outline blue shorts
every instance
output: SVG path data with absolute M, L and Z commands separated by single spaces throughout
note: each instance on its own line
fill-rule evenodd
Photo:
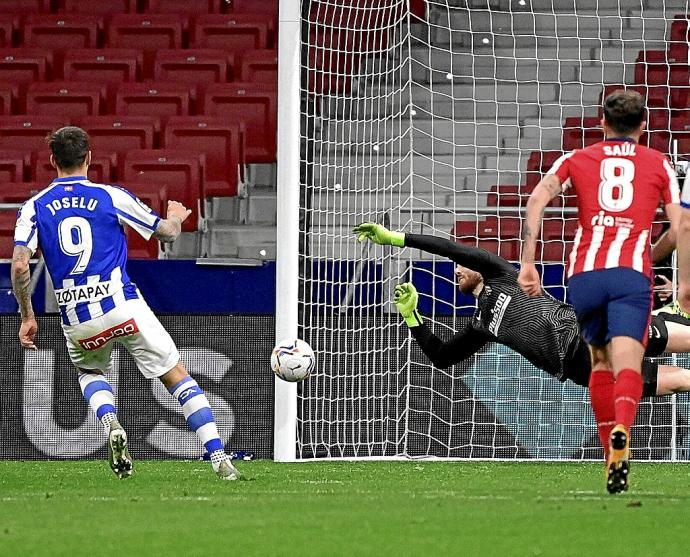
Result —
M 652 293 L 650 280 L 641 273 L 629 268 L 612 268 L 578 273 L 570 278 L 568 286 L 569 300 L 575 310 L 583 338 L 592 346 L 603 347 L 614 337 L 622 336 L 634 338 L 646 346 L 652 306 Z

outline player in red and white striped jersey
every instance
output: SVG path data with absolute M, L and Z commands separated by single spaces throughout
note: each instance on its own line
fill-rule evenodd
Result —
M 568 263 L 568 277 L 581 272 L 618 267 L 631 268 L 649 277 L 651 271 L 649 245 L 651 228 L 660 197 L 665 205 L 679 203 L 678 185 L 675 172 L 667 158 L 658 151 L 638 144 L 632 139 L 627 137 L 607 140 L 584 149 L 567 153 L 557 160 L 546 176 L 557 176 L 564 190 L 573 187 L 577 195 L 579 225 Z
M 666 157 L 659 152 L 637 144 L 646 124 L 643 99 L 637 92 L 618 90 L 605 97 L 602 124 L 606 139 L 592 146 L 569 153 L 560 158 L 535 189 L 529 200 L 523 231 L 522 266 L 518 280 L 524 291 L 531 295 L 541 295 L 541 285 L 534 261 L 537 237 L 545 206 L 562 191 L 571 187 L 577 196 L 579 226 L 568 264 L 569 294 L 584 336 L 590 347 L 593 371 L 590 377 L 590 394 L 601 441 L 607 454 L 607 489 L 613 494 L 628 488 L 629 429 L 634 420 L 642 390 L 641 367 L 652 300 L 650 245 L 650 231 L 660 200 L 664 204 L 674 232 L 677 228 L 680 215 L 678 184 L 675 173 Z

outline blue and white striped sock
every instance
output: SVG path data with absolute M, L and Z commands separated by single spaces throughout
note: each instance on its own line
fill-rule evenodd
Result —
M 87 402 L 103 425 L 107 434 L 111 422 L 117 419 L 113 391 L 111 386 L 102 374 L 92 373 L 80 373 L 79 378 L 79 383 L 84 397 Z
M 170 393 L 177 399 L 180 404 L 189 428 L 196 433 L 207 452 L 209 453 L 212 464 L 215 470 L 219 463 L 227 458 L 222 441 L 221 441 L 210 405 L 204 392 L 193 378 L 187 377 L 169 389 Z

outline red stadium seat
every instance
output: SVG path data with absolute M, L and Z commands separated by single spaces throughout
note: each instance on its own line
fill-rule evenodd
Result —
M 182 47 L 182 40 L 183 24 L 182 20 L 178 15 L 138 14 L 124 14 L 114 16 L 108 25 L 106 45 L 110 47 L 124 48 L 133 45 L 144 51 L 144 78 L 150 78 L 152 74 L 153 60 L 156 52 L 162 49 L 178 49 Z
M 347 52 L 355 52 L 363 54 L 385 53 L 388 47 L 389 36 L 384 30 L 395 25 L 397 20 L 404 16 L 402 6 L 384 11 L 368 9 L 367 0 L 362 0 L 354 3 L 363 9 L 351 10 L 352 3 L 334 2 L 311 2 L 307 18 L 307 22 L 318 24 L 312 27 L 324 26 L 320 30 L 312 35 L 311 44 L 330 50 L 347 48 Z M 341 59 L 349 58 L 341 56 Z
M 670 125 L 671 111 L 667 108 L 650 108 L 648 111 L 647 130 L 670 130 Z
M 359 53 L 365 54 L 369 51 L 381 50 L 381 40 L 371 40 L 377 38 L 377 33 L 366 33 L 338 32 L 336 27 L 325 32 L 311 31 L 310 36 L 310 45 L 307 50 L 307 60 L 308 74 L 307 90 L 317 94 L 345 93 L 350 91 L 352 83 L 352 78 L 356 73 L 360 58 Z M 350 55 L 331 56 L 331 52 L 350 52 Z
M 690 36 L 688 22 L 688 16 L 684 14 L 678 14 L 675 18 L 671 26 L 671 34 L 669 52 L 669 57 L 678 63 L 688 61 L 688 48 L 690 41 Z
M 51 152 L 47 150 L 33 152 L 31 156 L 31 164 L 32 180 L 43 183 L 49 183 L 57 176 L 56 171 L 50 163 L 50 158 Z M 89 166 L 89 179 L 96 183 L 103 183 L 110 184 L 112 177 L 112 163 L 110 158 L 107 153 L 96 153 L 92 152 L 91 162 Z
M 202 152 L 205 156 L 205 177 L 203 191 L 203 198 L 218 196 L 233 196 L 237 195 L 240 178 L 243 173 L 243 141 L 244 135 L 236 122 L 231 119 L 222 119 L 204 116 L 196 117 L 174 117 L 169 119 L 165 129 L 163 144 L 165 148 L 191 152 Z
M 139 150 L 128 153 L 121 164 L 120 178 L 125 185 L 129 182 L 143 182 L 167 186 L 168 199 L 180 201 L 193 212 L 183 224 L 183 231 L 194 231 L 198 229 L 199 215 L 204 206 L 200 202 L 202 191 L 202 185 L 204 166 L 203 155 L 192 154 L 188 151 L 166 150 Z
M 457 221 L 453 234 L 457 240 L 472 244 L 510 260 L 518 260 L 520 252 L 520 217 L 499 217 L 489 216 L 475 224 L 462 221 Z
M 243 122 L 246 130 L 245 147 L 245 156 L 248 163 L 271 163 L 276 161 L 277 124 L 277 92 L 272 85 L 260 83 L 231 83 L 229 84 L 215 84 L 208 87 L 204 96 L 202 112 L 206 115 L 224 117 L 236 122 Z
M 190 30 L 190 48 L 209 48 L 226 50 L 235 53 L 239 53 L 246 50 L 265 49 L 269 47 L 268 36 L 269 26 L 266 20 L 261 21 L 261 16 L 257 17 L 240 14 L 218 15 L 199 16 Z
M 600 117 L 571 117 L 566 119 L 564 123 L 563 144 L 563 151 L 569 151 L 585 147 L 593 144 L 599 141 L 603 140 L 603 131 L 600 125 Z
M 223 12 L 238 14 L 243 13 L 250 13 L 252 14 L 259 13 L 267 15 L 277 21 L 278 17 L 278 2 L 271 1 L 263 2 L 258 2 L 255 0 L 224 0 Z
M 457 221 L 451 231 L 452 238 L 456 241 L 465 241 L 478 238 L 479 228 L 484 224 L 484 219 L 480 220 L 472 221 Z
M 13 33 L 16 23 L 16 17 L 11 14 L 0 14 L 0 48 L 8 48 L 12 47 Z
M 25 48 L 17 48 L 15 49 L 0 49 L 0 81 L 16 84 L 23 90 L 29 84 L 34 82 L 47 80 L 52 64 L 52 56 L 51 51 L 43 49 Z
M 58 4 L 60 8 L 60 12 L 89 14 L 105 16 L 123 13 L 134 13 L 136 9 L 137 0 L 90 0 L 86 1 L 82 0 L 58 0 Z
M 125 48 L 135 45 L 139 49 L 149 50 L 174 49 L 182 47 L 182 20 L 175 15 L 139 14 L 121 14 L 113 16 L 108 25 L 106 43 L 108 47 Z
M 191 93 L 189 85 L 184 84 L 157 82 L 148 83 L 122 83 L 116 92 L 115 113 L 119 115 L 140 116 L 152 116 L 160 118 L 165 118 L 173 116 L 184 116 L 189 115 Z
M 455 240 L 479 247 L 512 261 L 519 260 L 520 250 L 520 217 L 501 217 L 489 216 L 479 221 L 457 221 L 451 233 Z
M 553 217 L 546 216 L 543 221 L 541 237 L 546 240 L 563 239 L 570 241 L 574 239 L 577 228 L 577 220 L 574 214 L 571 218 Z
M 671 153 L 671 134 L 667 131 L 657 130 L 659 131 L 649 131 L 643 134 L 639 141 L 642 144 L 658 150 L 666 154 Z
M 24 182 L 20 181 L 14 182 L 4 182 L 0 183 L 0 203 L 23 203 L 47 187 L 53 178 L 46 182 Z M 11 212 L 12 217 L 16 220 L 16 212 Z M 5 213 L 5 211 L 0 211 L 0 214 Z
M 14 226 L 16 222 L 16 213 L 12 211 L 0 211 L 0 259 L 10 259 L 13 257 L 14 245 L 13 239 L 14 235 Z
M 0 211 L 0 258 L 5 259 L 11 259 L 14 249 L 14 229 L 16 222 L 16 212 L 12 211 Z
M 221 0 L 148 0 L 146 11 L 147 13 L 164 14 L 181 14 L 187 16 L 196 16 L 201 14 L 214 13 L 219 13 Z
M 555 218 L 545 217 L 542 227 L 541 259 L 544 261 L 565 262 L 572 247 L 577 228 L 577 220 L 574 215 L 570 218 L 564 218 L 559 217 Z
M 556 161 L 564 153 L 561 151 L 533 151 L 528 160 L 526 182 L 530 192 L 541 179 L 550 169 Z
M 142 65 L 142 55 L 140 51 L 129 49 L 79 49 L 66 51 L 63 67 L 63 78 L 68 81 L 88 81 L 108 85 L 112 87 L 122 82 L 135 81 L 138 74 L 138 70 Z
M 100 156 L 109 156 L 115 166 L 117 157 L 133 150 L 154 148 L 154 136 L 158 123 L 155 118 L 148 116 L 94 116 L 80 119 L 77 124 L 89 133 L 91 152 Z
M 536 256 L 537 260 L 540 260 L 546 262 L 563 263 L 568 264 L 568 258 L 573 246 L 573 241 L 553 240 L 545 241 L 539 243 Z
M 13 14 L 46 13 L 50 12 L 50 0 L 2 0 L 0 3 L 0 13 L 7 14 Z
M 503 217 L 487 216 L 478 228 L 478 236 L 481 240 L 485 238 L 490 239 L 499 238 L 516 239 L 520 237 L 521 226 L 519 217 Z
M 29 86 L 26 97 L 26 108 L 28 114 L 43 115 L 58 115 L 70 120 L 74 118 L 89 115 L 98 115 L 105 92 L 104 87 L 96 82 L 49 82 L 47 83 L 35 83 Z
M 688 24 L 688 16 L 684 14 L 677 14 L 675 17 L 671 26 L 671 41 L 676 42 L 686 42 L 690 41 L 690 30 Z
M 678 141 L 678 154 L 685 157 L 690 153 L 690 111 L 683 111 L 673 116 L 671 123 L 671 133 L 672 139 Z
M 635 66 L 635 83 L 642 85 L 650 84 L 657 85 L 668 85 L 669 63 L 669 59 L 667 51 L 663 50 L 642 50 L 638 55 Z
M 22 182 L 25 170 L 28 166 L 28 157 L 25 152 L 13 150 L 0 150 L 0 189 L 3 183 L 10 182 Z
M 40 116 L 29 115 L 25 116 L 8 116 L 0 117 L 0 149 L 17 150 L 25 152 L 37 151 L 46 148 L 46 137 L 53 131 L 70 123 L 68 119 L 50 116 Z
M 97 47 L 98 30 L 102 23 L 99 17 L 79 14 L 46 14 L 44 15 L 32 15 L 28 16 L 24 25 L 23 46 L 59 50 L 78 48 L 93 48 Z
M 201 84 L 224 82 L 228 79 L 228 54 L 221 50 L 211 49 L 191 49 L 189 50 L 162 50 L 156 53 L 154 65 L 154 80 L 159 81 L 166 81 L 191 84 L 195 86 Z
M 689 97 L 688 92 L 690 89 L 690 68 L 686 62 L 685 64 L 675 64 L 670 67 L 669 77 L 669 81 L 671 89 L 671 106 L 680 109 L 684 109 L 688 107 L 688 101 Z
M 277 52 L 272 50 L 253 50 L 251 51 L 246 51 L 242 54 L 241 58 L 239 74 L 239 80 L 246 82 L 258 82 L 276 84 L 278 75 L 277 70 Z
M 690 110 L 684 110 L 686 111 L 679 112 L 673 115 L 671 122 L 671 128 L 674 132 L 677 131 L 683 132 L 690 131 Z
M 18 89 L 13 83 L 4 83 L 0 82 L 0 115 L 9 115 L 13 113 L 13 104 L 18 94 Z
M 518 207 L 526 203 L 526 196 L 523 200 L 522 190 L 520 185 L 503 185 L 497 185 L 492 187 L 490 192 L 487 196 L 487 206 L 513 207 Z

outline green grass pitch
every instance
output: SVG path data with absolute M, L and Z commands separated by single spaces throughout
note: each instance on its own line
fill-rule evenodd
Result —
M 0 556 L 114 555 L 191 556 L 252 555 L 574 555 L 689 555 L 687 531 L 690 525 L 690 467 L 682 465 L 633 463 L 631 491 L 615 497 L 604 492 L 603 465 L 588 463 L 424 462 L 333 462 L 278 464 L 266 461 L 238 463 L 249 481 L 223 482 L 215 478 L 206 462 L 138 461 L 134 477 L 118 481 L 103 461 L 29 462 L 4 461 L 0 463 Z

